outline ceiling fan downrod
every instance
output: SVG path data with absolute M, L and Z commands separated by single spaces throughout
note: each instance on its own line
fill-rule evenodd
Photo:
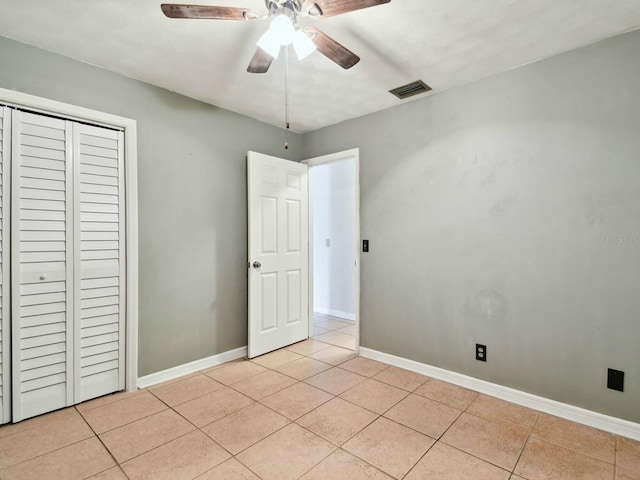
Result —
M 289 108 L 288 85 L 288 79 L 289 57 L 289 48 L 287 45 L 285 48 L 285 85 L 284 83 L 285 91 L 285 144 L 284 146 L 286 151 L 288 148 L 288 133 L 290 128 L 289 115 Z

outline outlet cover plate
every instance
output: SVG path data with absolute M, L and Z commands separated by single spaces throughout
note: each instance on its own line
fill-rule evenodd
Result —
M 476 360 L 486 362 L 487 350 L 487 349 L 486 345 L 476 344 Z

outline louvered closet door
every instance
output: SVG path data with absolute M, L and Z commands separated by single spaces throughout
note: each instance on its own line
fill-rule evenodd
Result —
M 13 422 L 73 404 L 73 287 L 73 220 L 71 146 L 71 122 L 19 111 L 12 111 L 12 223 L 11 227 L 12 261 L 12 377 Z
M 76 320 L 79 325 L 77 336 L 80 348 L 76 349 L 76 397 L 78 402 L 116 391 L 124 388 L 125 330 L 124 298 L 125 288 L 125 257 L 123 145 L 123 133 L 107 129 L 74 123 L 75 187 L 75 216 L 75 238 L 80 238 L 80 261 L 76 263 L 75 278 Z
M 10 312 L 9 308 L 10 282 L 9 268 L 10 262 L 9 251 L 9 214 L 10 204 L 9 200 L 10 170 L 10 127 L 10 109 L 0 105 L 0 246 L 0 384 L 0 424 L 6 423 L 11 419 L 10 412 L 10 352 L 9 348 L 10 330 Z

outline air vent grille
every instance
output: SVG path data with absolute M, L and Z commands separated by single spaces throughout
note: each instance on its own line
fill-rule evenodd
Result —
M 390 90 L 390 92 L 401 100 L 416 95 L 430 91 L 432 87 L 430 87 L 422 81 L 419 80 L 403 86 Z

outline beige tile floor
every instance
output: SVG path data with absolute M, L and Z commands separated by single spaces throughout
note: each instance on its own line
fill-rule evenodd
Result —
M 349 349 L 355 351 L 355 344 L 356 326 L 354 322 L 336 317 L 318 313 L 314 313 L 314 329 L 312 337 L 316 340 L 339 347 Z
M 536 480 L 555 479 L 640 480 L 640 443 L 534 411 L 424 376 L 354 355 L 352 351 L 311 339 L 255 359 L 232 362 L 137 392 L 114 394 L 13 425 L 0 427 L 0 480 L 28 479 L 281 480 L 384 480 L 404 478 L 408 480 Z

